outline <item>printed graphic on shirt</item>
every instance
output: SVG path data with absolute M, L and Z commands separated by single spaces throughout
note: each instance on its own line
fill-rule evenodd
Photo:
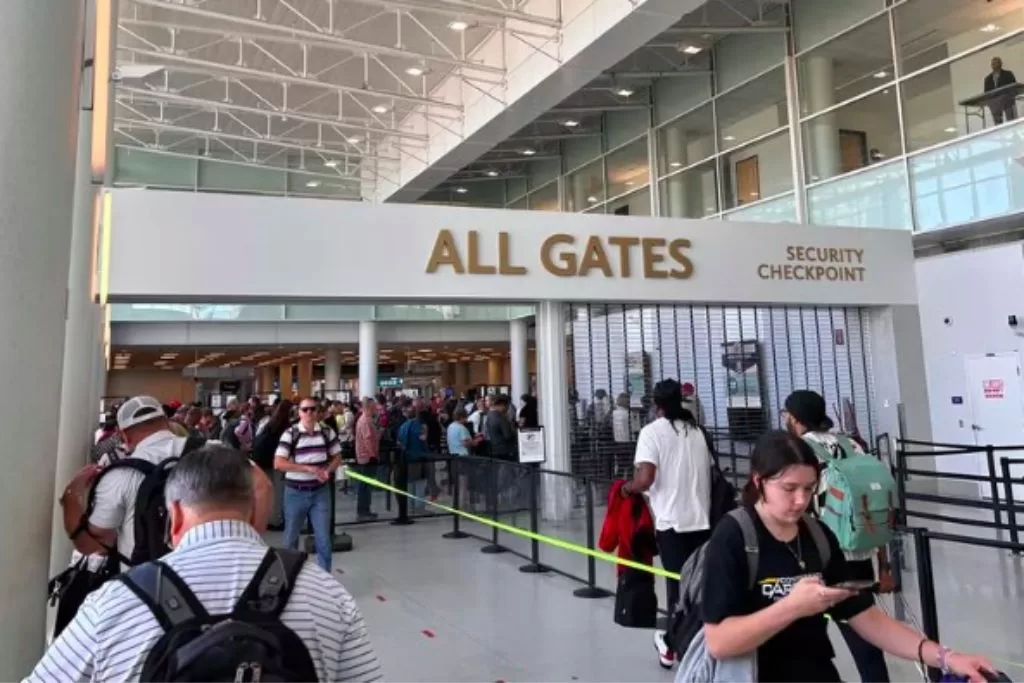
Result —
M 767 577 L 758 581 L 758 585 L 762 596 L 770 601 L 775 602 L 789 595 L 796 584 L 805 577 L 820 577 L 821 575 L 817 573 L 807 574 L 789 577 Z

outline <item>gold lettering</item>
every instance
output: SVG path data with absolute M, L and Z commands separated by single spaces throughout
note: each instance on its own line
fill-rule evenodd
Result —
M 666 245 L 666 240 L 662 238 L 642 238 L 641 243 L 644 266 L 644 277 L 650 279 L 668 279 L 669 273 L 665 271 L 656 269 L 656 266 L 665 260 L 665 255 L 658 250 Z
M 608 242 L 611 246 L 618 247 L 620 252 L 620 259 L 621 277 L 626 278 L 631 277 L 631 248 L 640 245 L 640 239 L 636 237 L 624 237 L 614 236 L 608 238 Z
M 499 261 L 498 272 L 502 275 L 525 275 L 527 271 L 526 267 L 512 265 L 510 251 L 509 232 L 499 232 Z
M 694 271 L 694 267 L 692 261 L 682 250 L 692 247 L 690 240 L 684 239 L 677 239 L 671 241 L 668 246 L 669 256 L 681 267 L 670 270 L 670 276 L 675 279 L 687 279 L 691 277 Z
M 596 268 L 600 269 L 605 276 L 610 278 L 614 276 L 612 269 L 599 236 L 591 236 L 588 240 L 581 259 L 578 274 L 580 276 L 587 276 L 592 269 Z
M 552 259 L 551 251 L 553 246 L 560 244 L 574 245 L 575 237 L 568 234 L 558 233 L 548 237 L 541 245 L 541 261 L 544 268 L 552 274 L 561 277 L 573 276 L 577 274 L 577 261 L 576 254 L 572 251 L 558 254 L 557 258 L 563 265 L 558 265 Z
M 468 270 L 469 274 L 485 275 L 496 274 L 496 268 L 492 265 L 485 265 L 480 262 L 480 253 L 479 235 L 478 231 L 472 230 L 468 234 L 468 246 L 469 250 L 468 265 Z
M 435 273 L 439 267 L 446 265 L 451 266 L 455 273 L 464 275 L 465 271 L 452 231 L 446 229 L 439 232 L 426 269 L 426 273 Z

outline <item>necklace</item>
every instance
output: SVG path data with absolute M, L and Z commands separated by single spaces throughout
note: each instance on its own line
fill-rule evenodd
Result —
M 789 542 L 783 544 L 796 561 L 801 571 L 806 570 L 806 564 L 802 556 L 802 548 L 799 531 L 796 537 L 796 548 L 795 552 Z

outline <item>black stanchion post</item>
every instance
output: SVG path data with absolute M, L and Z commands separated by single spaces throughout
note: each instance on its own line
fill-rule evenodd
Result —
M 899 524 L 907 525 L 906 472 L 907 466 L 906 462 L 905 445 L 902 440 L 898 440 L 896 454 L 896 472 L 894 477 L 896 482 L 898 503 L 898 518 Z
M 994 521 L 997 529 L 1002 526 L 1002 519 L 998 481 L 998 476 L 995 464 L 994 448 L 991 444 L 985 447 L 989 481 L 993 508 Z
M 939 621 L 936 598 L 930 543 L 930 538 L 926 529 L 916 528 L 911 530 L 915 545 L 915 554 L 921 615 L 921 625 L 924 635 L 935 642 L 940 642 L 939 627 Z M 939 681 L 941 677 L 941 670 L 929 667 L 928 671 L 929 681 Z
M 609 597 L 612 593 L 596 586 L 596 559 L 591 555 L 587 556 L 587 585 L 574 591 L 574 596 L 589 599 Z M 595 538 L 594 499 L 591 481 L 584 477 L 586 513 L 586 536 L 587 548 L 595 550 Z
M 499 473 L 500 462 L 493 459 L 489 459 L 486 464 L 489 469 L 488 476 L 488 503 L 490 507 L 490 512 L 492 520 L 497 522 L 498 518 L 498 499 L 499 495 L 498 491 Z M 481 552 L 488 554 L 497 554 L 506 552 L 506 548 L 499 544 L 498 529 L 496 526 L 492 526 L 492 540 L 490 544 L 481 548 Z
M 408 462 L 404 453 L 395 452 L 396 476 L 396 481 L 395 486 L 399 491 L 408 492 Z M 410 519 L 408 513 L 408 497 L 405 495 L 397 494 L 398 517 L 390 523 L 393 525 L 411 525 L 415 520 Z
M 329 526 L 330 540 L 333 552 L 347 552 L 352 550 L 353 544 L 351 536 L 348 533 L 336 531 L 337 520 L 336 515 L 337 489 L 337 475 L 332 473 L 331 478 L 328 482 L 330 498 L 331 522 Z M 311 529 L 311 533 L 304 538 L 304 549 L 307 554 L 315 554 L 315 539 Z
M 452 506 L 454 510 L 461 511 L 461 490 L 460 477 L 469 475 L 462 473 L 463 468 L 457 457 L 451 457 L 448 463 L 448 468 L 450 480 L 452 487 L 453 502 Z M 454 539 L 460 539 L 468 537 L 468 534 L 460 530 L 460 515 L 456 513 L 452 515 L 453 519 L 453 524 L 452 531 L 443 534 L 443 538 Z
M 539 465 L 529 465 L 529 494 L 530 516 L 530 529 L 533 534 L 537 534 L 539 530 L 539 480 L 540 476 Z M 519 571 L 526 573 L 540 573 L 549 572 L 548 568 L 539 563 L 539 541 L 534 537 L 531 541 L 531 562 L 520 567 Z
M 1013 484 L 1011 476 L 1011 464 L 1009 458 L 1003 456 L 1000 460 L 1004 489 L 1007 514 L 1007 518 L 1011 542 L 1016 545 L 1019 544 L 1019 537 L 1016 519 L 1015 506 L 1015 501 L 1013 491 Z M 1012 551 L 1014 555 L 1019 555 L 1020 551 L 1016 549 Z

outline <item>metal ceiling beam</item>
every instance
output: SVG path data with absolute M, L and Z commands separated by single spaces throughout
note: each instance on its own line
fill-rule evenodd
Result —
M 644 104 L 628 105 L 605 105 L 577 106 L 559 107 L 548 110 L 541 116 L 555 116 L 565 114 L 598 113 L 624 111 L 643 110 L 650 109 L 650 105 Z
M 131 0 L 138 5 L 159 8 L 196 17 L 208 21 L 220 21 L 239 26 L 273 32 L 293 39 L 296 44 L 306 43 L 310 45 L 343 50 L 355 55 L 372 54 L 395 57 L 412 61 L 429 61 L 450 66 L 469 68 L 485 72 L 504 75 L 504 69 L 451 58 L 444 56 L 417 52 L 400 48 L 383 46 L 342 37 L 336 34 L 289 27 L 260 20 L 210 10 L 190 5 L 170 3 L 165 0 Z M 256 39 L 273 40 L 272 36 L 254 34 L 240 36 Z M 186 29 L 191 27 L 179 24 L 177 28 Z M 198 27 L 200 32 L 206 27 Z M 221 33 L 240 34 L 222 31 Z
M 428 98 L 387 91 L 382 91 L 359 87 L 320 81 L 312 78 L 267 72 L 251 68 L 199 59 L 161 51 L 119 46 L 118 50 L 123 50 L 171 63 L 189 65 L 214 74 L 229 74 L 261 80 L 299 85 L 374 98 L 406 102 L 416 105 L 462 111 L 461 106 Z
M 706 34 L 713 35 L 746 34 L 781 33 L 788 31 L 788 26 L 781 25 L 747 25 L 725 26 L 677 26 L 669 29 L 660 35 L 685 35 L 689 36 Z
M 570 139 L 599 137 L 603 134 L 599 132 L 587 132 L 554 134 L 539 134 L 533 135 L 521 132 L 520 133 L 505 140 L 506 143 L 513 142 L 547 141 L 564 140 Z
M 560 155 L 532 155 L 534 156 L 521 155 L 521 156 L 505 158 L 498 157 L 494 158 L 482 157 L 472 163 L 482 165 L 508 163 L 518 163 L 542 161 L 547 161 L 561 159 Z M 512 152 L 515 150 L 495 150 L 502 152 Z
M 162 91 L 117 85 L 116 93 L 126 93 L 134 98 L 152 101 L 161 101 L 210 110 L 230 111 L 265 116 L 282 116 L 300 121 L 337 127 L 342 129 L 394 137 L 422 142 L 427 142 L 427 136 L 399 130 L 349 123 L 333 117 L 282 109 L 272 110 L 188 96 Z
M 382 157 L 341 149 L 325 147 L 315 147 L 289 142 L 275 138 L 263 138 L 206 129 L 200 129 L 177 125 L 154 120 L 141 120 L 115 116 L 114 122 L 115 126 L 128 126 L 129 130 L 133 128 L 140 128 L 180 133 L 201 138 L 218 138 L 246 143 L 308 152 L 332 158 L 376 159 L 394 162 L 401 160 L 394 157 Z
M 637 79 L 638 80 L 650 80 L 666 78 L 674 78 L 700 76 L 708 76 L 712 74 L 712 70 L 702 69 L 683 69 L 676 71 L 633 71 L 607 72 L 595 78 L 593 82 L 609 80 L 616 81 Z
M 500 25 L 509 19 L 556 29 L 562 27 L 559 20 L 533 15 L 520 11 L 503 9 L 499 7 L 487 7 L 459 0 L 443 0 L 430 3 L 416 0 L 353 0 L 358 3 L 389 9 L 397 9 L 407 11 L 415 11 L 438 14 L 491 25 Z

